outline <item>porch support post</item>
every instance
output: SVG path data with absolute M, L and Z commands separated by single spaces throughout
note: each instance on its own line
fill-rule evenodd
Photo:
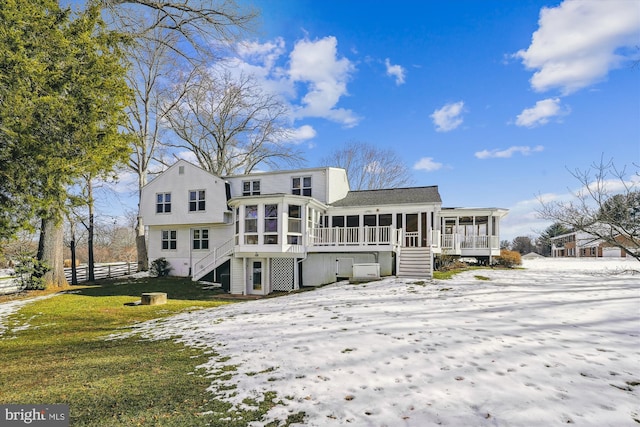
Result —
M 249 280 L 248 280 L 250 272 L 248 271 L 247 258 L 242 258 L 243 268 L 243 290 L 242 295 L 247 295 L 247 289 Z

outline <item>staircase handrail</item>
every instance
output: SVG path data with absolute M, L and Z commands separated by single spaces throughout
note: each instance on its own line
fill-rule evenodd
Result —
M 235 237 L 226 241 L 221 245 L 217 247 L 210 253 L 204 257 L 194 263 L 194 266 L 192 276 L 195 281 L 196 279 L 203 276 L 199 274 L 203 271 L 207 271 L 209 268 L 217 263 L 219 259 L 233 253 L 235 246 Z

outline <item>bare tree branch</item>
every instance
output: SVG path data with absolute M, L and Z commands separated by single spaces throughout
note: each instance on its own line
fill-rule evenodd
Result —
M 247 32 L 251 30 L 258 11 L 240 5 L 234 0 L 209 1 L 205 0 L 162 1 L 146 0 L 101 0 L 104 9 L 109 13 L 111 20 L 120 29 L 142 43 L 165 43 L 164 39 L 158 35 L 171 33 L 178 36 L 178 45 L 172 41 L 166 44 L 168 48 L 189 59 L 204 58 L 211 58 L 215 51 L 214 46 L 224 46 L 228 49 Z
M 396 153 L 391 150 L 383 150 L 363 142 L 352 141 L 347 143 L 339 150 L 322 160 L 322 165 L 339 167 L 345 169 L 351 186 L 353 190 L 361 190 L 391 188 L 408 186 L 413 182 L 408 167 L 401 160 Z
M 564 202 L 560 201 L 546 202 L 539 196 L 541 208 L 537 210 L 539 216 L 575 231 L 581 231 L 593 236 L 593 241 L 601 241 L 611 246 L 620 248 L 628 255 L 640 261 L 640 180 L 628 179 L 626 167 L 617 168 L 611 160 L 605 161 L 601 158 L 600 163 L 594 163 L 586 170 L 576 169 L 570 173 L 581 183 L 581 189 L 572 192 L 573 200 Z M 637 169 L 634 177 L 640 176 Z
M 200 68 L 198 73 L 176 86 L 176 94 L 173 99 L 176 106 L 166 113 L 166 117 L 171 129 L 180 141 L 164 143 L 169 147 L 189 150 L 194 154 L 200 166 L 213 173 L 221 176 L 237 173 L 249 173 L 260 164 L 271 167 L 279 167 L 283 164 L 294 165 L 300 164 L 303 159 L 301 154 L 293 145 L 286 142 L 290 135 L 287 120 L 289 116 L 287 107 L 279 98 L 262 90 L 252 77 L 244 75 L 235 78 L 228 72 L 217 74 L 209 69 Z

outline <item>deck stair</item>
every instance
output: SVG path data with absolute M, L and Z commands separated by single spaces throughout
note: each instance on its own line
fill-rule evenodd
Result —
M 397 272 L 397 277 L 416 278 L 433 278 L 432 260 L 431 247 L 402 247 L 399 254 L 399 258 Z
M 208 255 L 194 263 L 192 274 L 192 281 L 197 281 L 216 268 L 220 266 L 229 259 L 230 259 L 233 253 L 235 239 L 231 239 L 220 246 L 216 248 Z

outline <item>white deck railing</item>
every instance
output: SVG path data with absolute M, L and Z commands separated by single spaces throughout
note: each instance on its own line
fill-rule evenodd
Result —
M 193 263 L 192 272 L 192 277 L 195 281 L 209 272 L 215 265 L 219 259 L 232 253 L 233 253 L 235 245 L 235 238 L 233 238 L 228 240 L 218 247 L 211 251 L 208 255 Z
M 314 228 L 309 231 L 309 246 L 338 246 L 361 245 L 390 245 L 395 243 L 396 233 L 393 233 L 391 226 L 365 226 L 363 227 L 346 227 Z
M 441 236 L 441 247 L 444 249 L 452 249 L 456 250 L 467 249 L 499 249 L 499 240 L 498 236 L 477 235 L 465 236 L 458 234 L 445 234 Z
M 417 232 L 405 232 L 404 235 L 404 246 L 407 247 L 416 247 L 420 246 L 420 237 L 419 232 L 415 231 Z

